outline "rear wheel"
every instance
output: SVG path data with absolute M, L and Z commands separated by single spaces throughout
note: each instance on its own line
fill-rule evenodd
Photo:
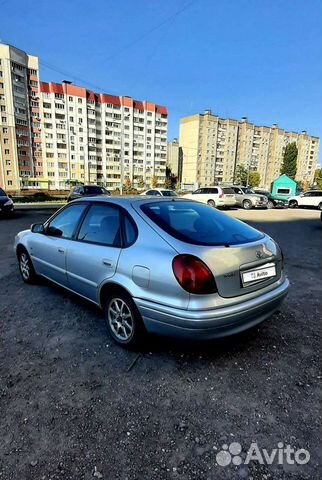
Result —
M 216 205 L 214 200 L 210 199 L 212 200 L 208 200 L 207 203 L 209 206 L 214 207 L 216 206 L 214 205 Z
M 128 295 L 122 292 L 117 292 L 107 297 L 105 305 L 105 319 L 108 330 L 111 336 L 116 343 L 126 348 L 133 348 L 139 345 L 144 337 L 145 331 L 144 325 L 140 314 L 132 298 Z
M 270 199 L 267 204 L 267 208 L 270 209 L 274 208 L 274 204 Z
M 318 208 L 321 212 L 322 210 L 322 202 L 320 202 L 318 206 Z
M 297 208 L 298 206 L 298 202 L 295 200 L 291 200 L 289 203 L 289 207 L 292 208 Z
M 37 276 L 36 274 L 29 255 L 26 250 L 22 249 L 18 255 L 19 267 L 22 278 L 25 283 L 27 283 L 31 284 L 36 282 Z
M 242 206 L 243 204 L 243 208 L 246 210 L 248 210 L 252 208 L 252 204 L 250 200 L 244 200 Z

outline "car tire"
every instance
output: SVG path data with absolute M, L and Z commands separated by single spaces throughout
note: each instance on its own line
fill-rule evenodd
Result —
M 318 210 L 322 211 L 322 202 L 320 202 L 318 206 Z
M 216 205 L 214 200 L 211 199 L 207 201 L 207 205 L 212 206 L 210 207 L 215 207 Z
M 298 206 L 298 202 L 295 200 L 291 200 L 289 203 L 289 208 L 297 208 Z
M 130 349 L 140 346 L 146 333 L 142 318 L 131 296 L 122 291 L 117 291 L 106 298 L 104 312 L 106 325 L 110 335 L 117 344 L 125 348 Z
M 248 210 L 250 210 L 252 207 L 252 202 L 249 200 L 244 200 L 242 205 L 243 207 L 243 209 Z
M 26 283 L 31 284 L 36 283 L 37 279 L 37 275 L 34 269 L 31 259 L 29 255 L 25 249 L 21 249 L 18 254 L 19 269 L 23 280 Z
M 267 208 L 270 209 L 274 208 L 274 204 L 270 199 L 267 204 Z

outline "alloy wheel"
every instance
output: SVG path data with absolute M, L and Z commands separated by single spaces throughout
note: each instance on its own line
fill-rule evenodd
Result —
M 21 273 L 24 280 L 28 281 L 30 278 L 30 271 L 31 267 L 29 259 L 27 254 L 23 252 L 20 256 L 20 263 L 19 261 L 20 269 Z
M 117 339 L 123 342 L 129 341 L 134 332 L 134 321 L 132 313 L 130 308 L 124 300 L 120 298 L 112 298 L 108 306 L 107 313 L 108 320 L 111 330 Z

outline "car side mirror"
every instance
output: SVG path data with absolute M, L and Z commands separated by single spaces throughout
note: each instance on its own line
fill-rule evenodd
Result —
M 63 231 L 60 229 L 53 226 L 49 226 L 46 231 L 46 233 L 47 235 L 57 237 L 61 237 L 63 235 Z
M 41 234 L 45 233 L 45 228 L 43 224 L 39 223 L 36 223 L 31 225 L 31 232 L 35 233 L 39 233 Z

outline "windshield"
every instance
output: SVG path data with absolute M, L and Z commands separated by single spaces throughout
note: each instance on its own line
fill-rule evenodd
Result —
M 178 196 L 176 192 L 172 191 L 161 191 L 163 197 L 164 196 L 173 197 Z
M 243 192 L 247 194 L 255 194 L 255 192 L 252 188 L 246 187 L 242 187 Z
M 0 188 L 0 196 L 7 196 L 3 189 Z
M 184 201 L 159 202 L 143 204 L 140 209 L 156 224 L 170 235 L 179 240 L 196 245 L 223 246 L 242 244 L 255 241 L 265 237 L 262 233 L 247 225 L 217 210 L 201 204 Z

